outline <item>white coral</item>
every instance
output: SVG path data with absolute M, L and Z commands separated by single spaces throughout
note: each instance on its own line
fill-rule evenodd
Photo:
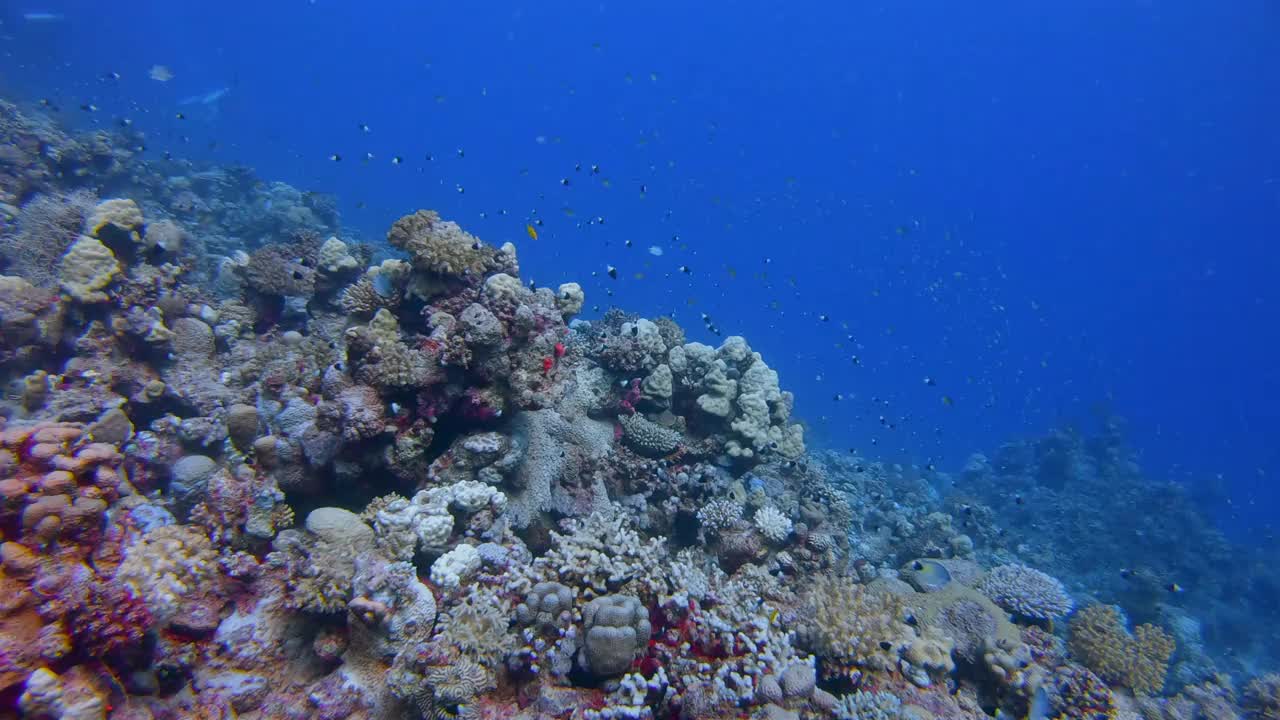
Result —
M 756 511 L 754 518 L 755 525 L 762 535 L 771 541 L 779 543 L 785 540 L 790 534 L 793 528 L 792 521 L 778 509 L 772 506 L 765 506 Z
M 481 557 L 472 545 L 462 544 L 440 557 L 431 565 L 430 574 L 431 581 L 441 587 L 450 589 L 458 587 L 464 579 L 468 578 L 478 570 L 481 564 Z

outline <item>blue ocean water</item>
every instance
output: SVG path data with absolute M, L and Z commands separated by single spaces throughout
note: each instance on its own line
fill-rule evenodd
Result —
M 147 135 L 148 151 L 252 165 L 261 176 L 338 196 L 347 233 L 378 241 L 391 221 L 416 207 L 434 208 L 490 242 L 517 241 L 523 274 L 539 283 L 583 282 L 590 306 L 674 315 L 696 340 L 714 342 L 702 315 L 724 334 L 744 334 L 778 369 L 813 437 L 827 446 L 957 470 L 969 453 L 1070 422 L 1087 426 L 1101 406 L 1126 418 L 1148 476 L 1219 492 L 1216 513 L 1242 538 L 1269 531 L 1276 493 L 1279 377 L 1276 367 L 1280 212 L 1280 13 L 1273 2 L 906 3 L 496 3 L 336 2 L 115 3 L 5 2 L 0 91 L 56 102 L 66 123 L 111 126 L 126 118 Z M 155 64 L 173 71 L 167 82 L 148 77 Z

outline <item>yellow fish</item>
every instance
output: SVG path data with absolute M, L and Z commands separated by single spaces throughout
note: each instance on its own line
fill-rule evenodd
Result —
M 532 224 L 526 224 L 526 231 L 528 235 L 531 239 L 536 241 L 538 239 L 538 235 L 537 231 Z

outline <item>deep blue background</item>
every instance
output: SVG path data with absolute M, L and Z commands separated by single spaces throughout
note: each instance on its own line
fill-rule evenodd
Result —
M 112 123 L 124 115 L 149 132 L 151 150 L 250 164 L 264 176 L 340 195 L 347 226 L 373 240 L 401 213 L 431 207 L 491 242 L 517 241 L 524 275 L 546 285 L 577 278 L 588 289 L 588 304 L 676 316 L 696 340 L 713 341 L 698 318 L 706 311 L 726 334 L 743 333 L 795 390 L 813 441 L 955 469 L 968 453 L 1069 420 L 1087 422 L 1099 402 L 1130 418 L 1133 437 L 1153 478 L 1228 486 L 1239 530 L 1265 522 L 1277 500 L 1280 374 L 1276 371 L 1280 206 L 1280 11 L 1274 2 L 956 2 L 827 3 L 720 2 L 380 3 L 378 8 L 338 0 L 200 3 L 5 1 L 1 68 L 6 92 L 55 99 L 74 123 Z M 232 90 L 216 107 L 177 107 L 178 99 L 226 86 Z M 166 85 L 146 78 L 152 64 L 167 64 L 177 76 Z M 61 12 L 61 22 L 26 23 L 21 12 Z M 544 220 L 536 243 L 523 230 L 535 217 Z M 606 263 L 620 268 L 617 282 L 603 277 Z M 86 101 L 102 107 L 93 115 L 74 109 Z

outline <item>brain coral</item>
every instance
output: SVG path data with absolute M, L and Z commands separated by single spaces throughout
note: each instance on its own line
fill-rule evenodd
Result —
M 1169 660 L 1175 648 L 1175 641 L 1160 628 L 1145 624 L 1137 627 L 1132 635 L 1124 628 L 1117 607 L 1106 605 L 1093 605 L 1077 612 L 1071 621 L 1069 647 L 1073 655 L 1108 682 L 1127 687 L 1140 695 L 1156 695 L 1163 687 Z
M 1007 611 L 1030 618 L 1039 619 L 1052 619 L 1066 615 L 1072 608 L 1072 600 L 1058 580 L 1038 570 L 1019 564 L 1009 564 L 994 567 L 975 587 Z
M 586 633 L 580 660 L 585 668 L 594 674 L 604 676 L 621 674 L 627 670 L 639 652 L 645 649 L 651 633 L 648 611 L 635 597 L 624 595 L 607 595 L 595 599 L 586 605 L 583 611 L 583 623 Z

